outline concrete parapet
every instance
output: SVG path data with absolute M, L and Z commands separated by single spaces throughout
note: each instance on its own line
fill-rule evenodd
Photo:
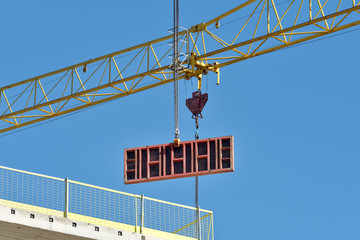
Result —
M 148 236 L 119 229 L 115 229 L 72 220 L 60 217 L 43 214 L 19 209 L 16 209 L 4 206 L 0 206 L 0 239 L 8 240 L 17 239 L 26 240 L 30 239 L 39 240 L 84 240 L 88 239 L 113 240 L 165 240 L 152 236 Z

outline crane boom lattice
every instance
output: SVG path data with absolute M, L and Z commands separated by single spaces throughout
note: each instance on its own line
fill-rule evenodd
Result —
M 179 69 L 179 79 L 195 77 L 201 80 L 202 75 L 210 71 L 218 73 L 220 68 L 235 63 L 278 50 L 303 43 L 333 33 L 356 26 L 360 24 L 360 1 L 350 0 L 345 1 L 339 0 L 334 1 L 322 0 L 293 0 L 277 3 L 273 0 L 250 0 L 227 12 L 207 22 L 195 25 L 187 31 L 182 31 L 178 33 L 179 40 L 178 51 L 186 52 L 186 48 L 190 48 L 191 56 L 183 63 L 189 65 L 189 69 Z M 63 115 L 169 83 L 174 81 L 172 72 L 169 68 L 168 56 L 173 47 L 166 45 L 174 36 L 170 35 L 155 40 L 83 62 L 45 74 L 12 84 L 0 88 L 0 133 L 36 123 Z M 186 46 L 187 38 L 190 45 Z

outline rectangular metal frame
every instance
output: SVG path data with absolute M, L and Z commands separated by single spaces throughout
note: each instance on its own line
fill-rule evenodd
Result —
M 220 137 L 181 142 L 179 147 L 174 147 L 173 143 L 164 144 L 124 149 L 124 183 L 129 184 L 163 180 L 212 174 L 230 172 L 234 172 L 234 141 L 233 136 L 227 136 L 225 137 Z

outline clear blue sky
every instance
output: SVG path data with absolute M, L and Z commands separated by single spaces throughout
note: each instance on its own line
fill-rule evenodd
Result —
M 205 117 L 200 123 L 200 138 L 231 135 L 235 136 L 235 173 L 200 177 L 200 207 L 214 211 L 215 239 L 280 240 L 326 239 L 331 240 L 345 239 L 356 240 L 360 239 L 360 120 L 359 105 L 360 101 L 359 48 L 360 30 L 350 33 L 258 57 L 221 69 L 221 86 L 215 86 L 216 75 L 209 75 L 209 101 L 203 113 Z M 124 186 L 123 181 L 123 148 L 172 142 L 173 137 L 173 111 L 172 84 L 131 96 L 43 125 L 10 135 L 0 137 L 0 165 L 74 180 L 188 205 L 194 205 L 194 178 Z M 1 36 L 0 41 L 1 57 L 0 86 L 6 85 L 63 67 L 166 35 L 172 24 L 172 1 L 86 1 L 2 0 L 0 11 Z M 207 20 L 235 6 L 234 1 L 201 0 L 197 1 L 183 0 L 181 4 L 181 26 L 188 27 Z M 194 139 L 194 123 L 184 103 L 185 91 L 181 83 L 180 116 L 181 139 L 186 140 Z

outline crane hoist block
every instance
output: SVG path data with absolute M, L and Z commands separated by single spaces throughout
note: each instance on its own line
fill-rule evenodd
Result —
M 186 99 L 186 105 L 193 115 L 193 117 L 200 115 L 200 117 L 202 117 L 201 113 L 208 99 L 208 95 L 207 93 L 201 94 L 201 91 L 197 91 L 192 93 L 192 98 Z
M 227 136 L 225 137 L 220 137 L 181 142 L 179 147 L 175 147 L 173 143 L 133 148 L 124 149 L 124 183 L 129 184 L 163 180 L 212 174 L 230 172 L 234 172 L 234 140 L 233 136 Z

